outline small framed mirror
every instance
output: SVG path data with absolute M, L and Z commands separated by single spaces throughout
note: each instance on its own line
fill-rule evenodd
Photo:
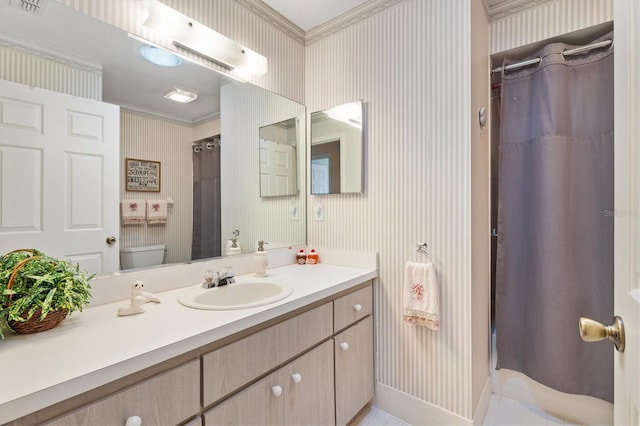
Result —
M 297 195 L 297 168 L 298 120 L 295 117 L 259 128 L 259 153 L 260 197 L 268 197 Z
M 340 105 L 326 110 L 311 113 L 311 195 L 346 193 L 361 193 L 363 186 L 363 103 L 359 101 Z

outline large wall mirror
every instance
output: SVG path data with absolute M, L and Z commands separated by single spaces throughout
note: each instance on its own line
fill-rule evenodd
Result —
M 82 14 L 55 1 L 45 2 L 40 13 L 30 13 L 12 6 L 0 1 L 0 53 L 9 58 L 19 58 L 24 67 L 17 66 L 9 60 L 0 65 L 0 80 L 8 80 L 94 99 L 120 106 L 120 135 L 118 192 L 120 200 L 137 199 L 168 200 L 166 224 L 120 225 L 116 232 L 119 248 L 165 245 L 164 265 L 227 255 L 228 239 L 236 238 L 242 253 L 255 251 L 258 240 L 269 241 L 268 249 L 306 243 L 304 187 L 305 165 L 304 133 L 306 112 L 304 106 L 276 94 L 250 84 L 234 80 L 182 58 L 178 66 L 158 66 L 143 59 L 139 52 L 144 43 L 115 27 Z M 299 189 L 288 195 L 271 198 L 260 197 L 260 162 L 258 144 L 261 128 L 281 122 L 288 126 L 292 119 L 296 142 L 291 142 L 293 174 Z M 161 183 L 159 192 L 129 192 L 125 185 L 125 157 L 161 163 Z M 33 74 L 34 64 L 45 69 L 51 63 L 70 72 L 60 78 L 52 72 L 43 72 L 60 87 L 47 87 L 15 73 Z M 197 99 L 188 103 L 176 103 L 161 96 L 174 87 L 197 94 Z M 119 205 L 111 205 L 106 214 L 119 218 Z M 0 242 L 2 252 L 17 248 L 14 243 L 6 247 Z M 27 246 L 37 245 L 37 240 L 24 240 Z M 297 215 L 290 214 L 295 207 Z
M 313 112 L 311 116 L 311 194 L 315 195 L 345 193 L 361 193 L 363 186 L 363 107 L 362 102 L 352 102 L 321 111 Z

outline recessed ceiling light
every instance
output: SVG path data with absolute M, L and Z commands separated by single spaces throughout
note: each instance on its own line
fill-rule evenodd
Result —
M 150 62 L 160 66 L 171 67 L 180 65 L 182 61 L 179 57 L 168 51 L 157 47 L 148 45 L 145 45 L 139 48 L 139 52 L 143 58 Z
M 174 87 L 167 92 L 162 96 L 168 99 L 178 102 L 183 103 L 188 103 L 194 100 L 198 97 L 197 93 L 190 92 L 179 88 Z

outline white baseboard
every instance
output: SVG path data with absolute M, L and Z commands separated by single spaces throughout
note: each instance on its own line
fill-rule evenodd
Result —
M 373 401 L 373 405 L 386 412 L 415 426 L 430 425 L 474 425 L 473 421 L 441 408 L 403 392 L 380 383 L 376 383 L 376 390 Z M 482 401 L 485 393 L 484 391 L 480 401 Z M 489 390 L 489 399 L 490 397 L 490 388 Z

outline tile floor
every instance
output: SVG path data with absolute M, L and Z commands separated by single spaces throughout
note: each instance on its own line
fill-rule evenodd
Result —
M 491 399 L 489 407 L 483 423 L 484 426 L 540 426 L 563 425 L 574 425 L 559 418 L 546 413 L 539 409 L 511 399 L 502 397 L 498 395 L 493 395 Z M 373 406 L 368 406 L 359 413 L 350 425 L 353 426 L 412 426 L 402 420 L 391 415 Z
M 493 394 L 483 424 L 485 426 L 510 426 L 515 425 L 519 426 L 548 425 L 572 425 L 574 424 L 547 413 L 536 407 L 530 406 L 524 403 Z
M 350 424 L 350 426 L 410 426 L 409 424 L 373 406 L 369 405 L 360 412 Z

